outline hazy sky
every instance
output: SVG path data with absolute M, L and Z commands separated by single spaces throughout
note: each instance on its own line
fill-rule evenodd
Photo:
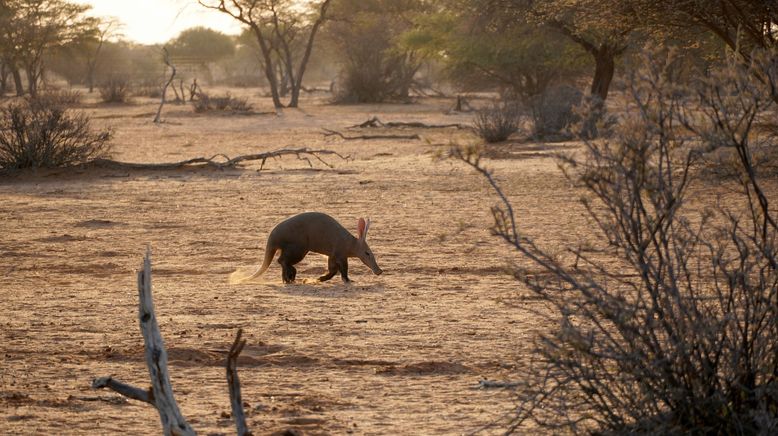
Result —
M 77 3 L 88 4 L 93 7 L 89 15 L 100 16 L 109 16 L 118 18 L 123 24 L 121 31 L 125 38 L 136 42 L 148 44 L 165 42 L 179 34 L 182 30 L 196 26 L 204 26 L 227 33 L 234 34 L 240 32 L 240 27 L 234 19 L 215 11 L 208 10 L 199 5 L 196 0 L 76 0 Z

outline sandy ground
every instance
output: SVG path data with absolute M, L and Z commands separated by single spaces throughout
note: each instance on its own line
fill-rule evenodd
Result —
M 445 115 L 451 100 L 431 99 L 415 105 L 327 106 L 322 99 L 306 99 L 301 110 L 285 110 L 282 116 L 195 115 L 187 106 L 166 106 L 164 125 L 153 125 L 154 101 L 141 99 L 128 106 L 83 105 L 99 125 L 116 129 L 114 158 L 134 162 L 163 162 L 222 153 L 232 156 L 291 147 L 327 148 L 352 156 L 349 161 L 326 157 L 333 168 L 289 158 L 269 162 L 261 173 L 255 163 L 233 170 L 126 171 L 105 169 L 41 171 L 0 178 L 0 357 L 0 434 L 156 434 L 160 423 L 153 407 L 89 388 L 92 378 L 108 375 L 143 388 L 149 384 L 137 318 L 136 272 L 147 244 L 152 249 L 155 308 L 169 352 L 172 381 L 182 412 L 200 434 L 234 434 L 223 363 L 238 327 L 244 328 L 248 342 L 238 367 L 250 426 L 257 435 L 296 428 L 304 434 L 463 434 L 478 430 L 511 412 L 512 398 L 510 391 L 477 388 L 479 380 L 511 380 L 514 367 L 528 363 L 532 336 L 549 322 L 530 312 L 538 306 L 507 272 L 513 253 L 490 234 L 490 207 L 497 201 L 484 180 L 462 164 L 433 158 L 450 143 L 474 140 L 466 132 L 454 129 L 408 131 L 422 134 L 422 140 L 346 141 L 321 135 L 321 127 L 343 130 L 376 114 L 385 121 L 470 122 L 470 115 Z M 326 258 L 312 253 L 300 264 L 297 284 L 283 285 L 277 263 L 259 281 L 229 286 L 227 278 L 235 269 L 252 268 L 261 260 L 267 233 L 282 219 L 303 211 L 326 211 L 354 232 L 359 216 L 372 218 L 369 242 L 385 274 L 376 277 L 356 259 L 351 260 L 351 283 L 313 281 L 326 267 Z M 570 246 L 591 235 L 575 195 L 548 154 L 569 147 L 525 144 L 504 148 L 489 162 L 516 206 L 522 228 L 548 247 Z M 259 110 L 269 110 L 268 99 L 252 94 Z M 482 433 L 500 433 L 499 429 L 486 427 Z

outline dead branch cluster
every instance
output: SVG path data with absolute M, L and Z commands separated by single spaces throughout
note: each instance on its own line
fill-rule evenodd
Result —
M 110 376 L 97 378 L 92 382 L 92 388 L 97 389 L 107 388 L 129 398 L 150 404 L 158 410 L 164 435 L 195 435 L 195 431 L 181 413 L 173 393 L 168 370 L 168 356 L 155 314 L 152 291 L 150 249 L 148 249 L 141 269 L 138 273 L 139 315 L 140 328 L 144 339 L 146 363 L 149 371 L 151 386 L 146 390 L 123 383 Z M 225 365 L 233 415 L 239 436 L 251 435 L 246 424 L 237 371 L 237 360 L 246 343 L 242 338 L 242 329 L 239 329 L 233 344 L 228 353 Z
M 341 132 L 329 129 L 324 128 L 323 133 L 325 137 L 337 136 L 345 140 L 382 140 L 386 139 L 413 140 L 417 140 L 422 138 L 417 134 L 403 135 L 387 134 L 365 135 L 356 135 L 346 136 Z
M 255 161 L 260 161 L 260 170 L 262 170 L 268 160 L 289 156 L 293 156 L 313 167 L 314 160 L 330 168 L 334 167 L 322 158 L 322 156 L 334 156 L 347 161 L 350 157 L 331 150 L 319 149 L 297 148 L 299 149 L 282 149 L 268 152 L 236 156 L 231 158 L 223 154 L 218 154 L 208 158 L 204 157 L 199 157 L 176 162 L 158 163 L 138 163 L 124 162 L 101 158 L 92 160 L 89 165 L 97 167 L 143 170 L 169 170 L 185 168 L 209 168 L 220 169 L 233 168 L 244 162 Z
M 416 121 L 412 122 L 399 122 L 395 121 L 387 122 L 382 122 L 379 118 L 374 116 L 362 123 L 348 127 L 351 128 L 415 128 L 438 129 L 452 128 L 461 129 L 470 129 L 471 126 L 456 123 L 444 124 L 428 124 Z
M 394 121 L 384 122 L 377 117 L 372 117 L 365 121 L 365 122 L 348 127 L 348 129 L 365 128 L 383 128 L 388 129 L 397 128 L 402 129 L 406 128 L 421 129 L 444 129 L 448 128 L 465 129 L 472 129 L 471 126 L 456 123 L 446 124 L 428 124 L 416 121 L 408 122 Z M 337 136 L 345 140 L 389 140 L 393 139 L 402 140 L 417 140 L 422 138 L 417 134 L 379 134 L 357 135 L 346 135 L 339 131 L 324 128 L 323 133 L 325 137 Z
M 660 433 L 774 434 L 778 426 L 778 341 L 778 226 L 752 161 L 752 148 L 778 142 L 776 135 L 754 135 L 755 123 L 775 108 L 770 91 L 778 86 L 774 56 L 756 57 L 751 65 L 734 64 L 685 83 L 681 60 L 663 51 L 647 54 L 642 68 L 634 72 L 629 89 L 630 104 L 625 117 L 607 139 L 584 140 L 585 154 L 559 158 L 567 178 L 586 191 L 584 205 L 600 237 L 597 250 L 571 249 L 577 264 L 570 268 L 561 257 L 542 248 L 530 236 L 519 231 L 511 203 L 474 150 L 456 149 L 452 155 L 483 174 L 501 199 L 494 209 L 495 233 L 532 264 L 532 269 L 517 268 L 516 276 L 546 305 L 538 316 L 547 317 L 547 307 L 553 309 L 558 327 L 540 336 L 534 351 L 540 358 L 519 373 L 518 406 L 507 430 L 516 431 L 527 419 L 550 429 L 611 434 Z M 701 161 L 712 151 L 732 151 L 740 167 L 737 183 L 740 196 L 724 204 L 714 199 L 706 211 L 688 207 L 687 199 Z

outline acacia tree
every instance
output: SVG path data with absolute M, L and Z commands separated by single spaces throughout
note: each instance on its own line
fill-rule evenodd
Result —
M 752 53 L 778 49 L 778 0 L 654 0 L 636 0 L 630 5 L 634 15 L 640 18 L 645 25 L 668 30 L 672 32 L 687 32 L 699 29 L 709 32 L 721 41 L 731 50 L 737 53 L 744 66 L 753 63 Z M 762 83 L 770 83 L 770 79 L 762 71 L 752 71 Z M 778 90 L 774 86 L 770 90 L 772 100 L 778 103 Z M 599 0 L 599 9 L 607 9 L 609 1 L 605 0 Z
M 595 59 L 596 68 L 592 85 L 592 94 L 605 99 L 610 78 L 613 74 L 614 59 L 626 49 L 632 39 L 640 35 L 653 35 L 662 38 L 702 30 L 709 32 L 717 37 L 732 50 L 739 53 L 746 64 L 750 62 L 753 49 L 774 49 L 778 40 L 778 1 L 774 0 L 596 0 L 495 0 L 499 2 L 507 2 L 516 7 L 527 8 L 534 16 L 556 28 L 586 49 Z M 778 93 L 775 98 L 778 102 Z
M 197 0 L 202 6 L 224 13 L 239 21 L 249 28 L 258 44 L 262 58 L 264 72 L 270 86 L 273 103 L 276 108 L 284 107 L 280 99 L 279 80 L 277 76 L 277 66 L 279 61 L 288 77 L 291 88 L 291 96 L 288 107 L 297 107 L 304 74 L 312 51 L 315 38 L 326 17 L 331 0 L 324 0 L 316 3 L 310 2 L 306 5 L 315 12 L 305 13 L 300 4 L 289 0 L 221 0 L 215 1 Z M 297 41 L 304 41 L 302 53 L 293 49 Z
M 717 0 L 713 1 L 699 0 L 638 0 L 630 2 L 634 15 L 642 17 L 644 23 L 653 26 L 682 28 L 701 27 L 711 32 L 724 42 L 729 48 L 750 60 L 751 50 L 775 48 L 778 41 L 778 0 Z M 599 10 L 607 8 L 607 0 L 597 0 Z
M 342 64 L 338 100 L 344 102 L 377 102 L 392 98 L 408 99 L 416 74 L 429 56 L 423 47 L 406 39 L 413 37 L 417 22 L 433 8 L 424 0 L 342 0 L 334 4 L 326 36 L 336 50 Z
M 6 80 L 8 74 L 12 75 L 16 89 L 17 96 L 21 96 L 24 92 L 21 75 L 19 71 L 18 64 L 17 53 L 15 49 L 15 32 L 16 28 L 12 25 L 15 13 L 14 3 L 10 2 L 2 2 L 0 5 L 0 65 L 2 76 L 2 93 L 5 93 L 7 85 Z
M 511 98 L 530 103 L 553 85 L 571 81 L 580 76 L 586 61 L 586 55 L 576 45 L 560 37 L 547 26 L 534 23 L 518 15 L 510 17 L 500 14 L 495 10 L 483 10 L 483 6 L 471 0 L 466 0 L 466 4 L 459 4 L 459 10 L 449 9 L 420 18 L 415 29 L 407 34 L 405 40 L 411 46 L 422 47 L 426 52 L 436 55 L 445 65 L 452 80 L 466 89 L 483 89 L 487 87 L 495 87 Z
M 194 27 L 183 31 L 169 43 L 170 52 L 174 57 L 183 58 L 196 61 L 200 63 L 205 64 L 218 61 L 227 57 L 232 56 L 235 52 L 235 43 L 232 37 L 220 32 L 204 27 Z
M 483 9 L 483 13 L 501 16 L 503 20 L 527 20 L 553 28 L 584 49 L 591 57 L 594 62 L 594 71 L 589 93 L 601 102 L 606 101 L 615 72 L 616 59 L 624 53 L 636 37 L 639 23 L 628 1 L 581 0 L 491 0 L 488 7 Z
M 21 78 L 18 71 L 21 67 L 26 73 L 29 93 L 33 96 L 37 95 L 38 86 L 44 72 L 44 54 L 53 48 L 65 45 L 76 40 L 92 28 L 95 20 L 84 17 L 83 13 L 90 7 L 61 0 L 8 0 L 3 3 L 3 16 L 7 17 L 1 29 L 4 53 L 3 58 L 11 63 L 18 94 L 21 87 Z

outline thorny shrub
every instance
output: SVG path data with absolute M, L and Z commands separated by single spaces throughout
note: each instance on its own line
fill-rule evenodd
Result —
M 237 112 L 249 112 L 252 110 L 252 106 L 246 98 L 240 98 L 231 96 L 228 92 L 225 96 L 210 96 L 207 94 L 201 92 L 197 94 L 198 98 L 192 102 L 195 112 L 202 113 L 212 111 Z
M 533 129 L 534 136 L 543 138 L 554 137 L 558 137 L 561 139 L 568 139 L 566 130 L 574 123 L 578 121 L 575 108 L 580 105 L 583 99 L 583 95 L 581 91 L 574 87 L 570 86 L 557 86 L 547 88 L 542 94 L 536 97 L 531 106 L 532 111 Z
M 93 131 L 90 125 L 90 120 L 85 114 L 78 112 L 70 112 L 61 106 L 53 104 L 48 105 L 38 100 L 32 104 L 24 103 L 16 103 L 0 109 L 0 169 L 5 170 L 44 167 L 62 167 L 85 163 L 108 153 L 111 130 Z
M 131 95 L 131 86 L 130 81 L 127 77 L 119 76 L 114 76 L 103 82 L 99 87 L 99 91 L 101 99 L 104 103 L 126 103 L 129 99 Z
M 511 205 L 474 150 L 453 149 L 453 154 L 484 174 L 502 198 L 502 205 L 493 209 L 496 233 L 545 274 L 516 270 L 516 276 L 546 305 L 554 310 L 559 327 L 538 338 L 535 350 L 539 359 L 520 374 L 519 405 L 508 427 L 513 432 L 526 420 L 575 433 L 746 434 L 777 434 L 778 423 L 778 227 L 752 161 L 752 146 L 776 145 L 776 137 L 754 127 L 775 105 L 769 94 L 778 84 L 778 77 L 767 55 L 746 66 L 735 62 L 688 85 L 680 81 L 678 59 L 670 53 L 653 52 L 631 78 L 627 115 L 606 140 L 584 140 L 585 153 L 560 160 L 567 177 L 587 192 L 585 206 L 599 233 L 601 250 L 571 250 L 581 267 L 569 267 L 518 230 Z M 687 206 L 690 189 L 704 156 L 720 149 L 733 150 L 739 164 L 739 198 L 721 202 L 714 198 L 705 208 Z
M 63 90 L 59 91 L 50 91 L 42 93 L 38 93 L 35 97 L 28 97 L 28 103 L 33 106 L 48 107 L 54 106 L 65 107 L 75 106 L 80 104 L 82 95 L 77 91 L 70 91 Z
M 506 140 L 513 134 L 519 130 L 520 114 L 517 103 L 506 103 L 495 104 L 490 107 L 478 110 L 474 118 L 473 122 L 476 134 L 487 142 L 492 143 L 501 142 Z

